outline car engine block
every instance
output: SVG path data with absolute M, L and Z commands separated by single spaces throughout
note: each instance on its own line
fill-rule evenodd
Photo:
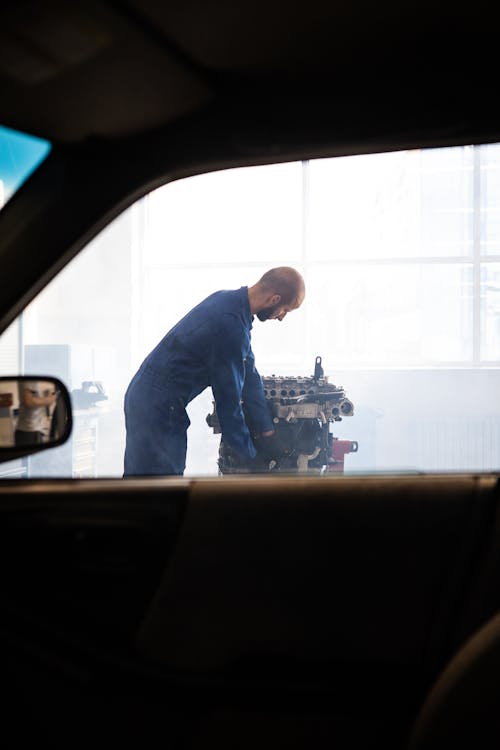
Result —
M 344 470 L 344 454 L 357 451 L 359 445 L 354 441 L 339 440 L 333 436 L 331 428 L 334 423 L 354 414 L 354 405 L 347 397 L 343 387 L 330 384 L 322 369 L 322 359 L 318 356 L 315 361 L 314 375 L 309 377 L 277 376 L 273 375 L 262 378 L 265 396 L 277 436 L 287 449 L 284 457 L 264 468 L 268 471 L 312 473 L 339 472 Z M 248 473 L 253 468 L 245 465 L 221 439 L 218 465 L 221 474 Z M 214 401 L 214 410 L 207 418 L 207 422 L 216 434 L 221 432 Z M 246 414 L 244 415 L 251 430 L 251 422 Z

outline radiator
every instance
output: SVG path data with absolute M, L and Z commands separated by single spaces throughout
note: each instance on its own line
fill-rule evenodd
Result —
M 415 422 L 416 449 L 417 463 L 422 470 L 431 471 L 481 471 L 498 470 L 500 466 L 500 416 L 486 417 L 445 417 L 419 420 Z

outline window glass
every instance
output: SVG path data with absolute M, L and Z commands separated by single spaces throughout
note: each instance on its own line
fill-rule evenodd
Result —
M 300 258 L 302 243 L 302 171 L 300 162 L 273 167 L 231 170 L 229 180 L 227 171 L 193 177 L 164 187 L 152 193 L 149 198 L 145 245 L 148 263 L 168 266 L 195 264 L 198 268 L 218 262 L 226 264 L 246 258 L 276 265 L 295 262 Z
M 426 364 L 433 366 L 447 362 L 466 364 L 472 360 L 472 309 L 471 266 L 462 264 L 453 266 L 442 264 L 391 264 L 363 265 L 359 268 L 344 264 L 336 269 L 334 285 L 324 266 L 313 267 L 308 277 L 308 312 L 312 319 L 328 320 L 328 324 L 310 326 L 310 345 L 313 351 L 323 352 L 327 359 L 342 366 L 422 366 Z
M 310 162 L 308 173 L 308 254 L 311 259 L 324 260 L 451 256 L 469 256 L 472 251 L 472 147 L 412 151 Z
M 4 127 L 0 125 L 0 209 L 47 156 L 51 148 L 50 143 L 42 139 Z
M 310 162 L 308 170 L 308 250 L 312 260 L 325 260 L 363 258 L 367 259 L 419 255 L 419 231 L 420 199 L 418 175 L 419 171 L 419 154 L 414 152 L 402 152 L 384 155 L 370 155 L 357 160 L 350 157 Z
M 252 346 L 261 376 L 312 377 L 316 356 L 321 356 L 326 376 L 354 403 L 354 414 L 331 424 L 333 438 L 356 442 L 359 450 L 345 454 L 344 472 L 498 470 L 500 451 L 500 407 L 497 396 L 500 385 L 500 250 L 496 250 L 497 171 L 500 167 L 499 145 L 356 156 L 223 171 L 194 177 L 161 187 L 132 206 L 98 235 L 33 301 L 0 338 L 0 369 L 3 374 L 48 374 L 61 378 L 72 392 L 75 431 L 69 444 L 0 468 L 0 476 L 122 476 L 125 439 L 123 401 L 126 388 L 144 358 L 182 316 L 213 291 L 251 285 L 270 267 L 292 265 L 305 277 L 307 293 L 303 306 L 282 321 L 253 322 Z M 209 387 L 190 403 L 186 475 L 217 475 L 220 437 L 205 422 L 214 405 Z

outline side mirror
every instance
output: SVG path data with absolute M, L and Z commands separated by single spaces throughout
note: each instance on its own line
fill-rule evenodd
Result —
M 72 432 L 72 413 L 70 397 L 67 388 L 60 380 L 50 377 L 35 375 L 36 376 L 0 377 L 0 463 L 60 445 L 66 442 Z

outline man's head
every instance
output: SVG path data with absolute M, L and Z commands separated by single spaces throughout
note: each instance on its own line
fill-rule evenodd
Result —
M 293 267 L 279 267 L 267 271 L 255 285 L 248 289 L 251 311 L 262 321 L 273 319 L 282 321 L 287 313 L 300 307 L 305 297 L 305 286 L 303 278 Z

